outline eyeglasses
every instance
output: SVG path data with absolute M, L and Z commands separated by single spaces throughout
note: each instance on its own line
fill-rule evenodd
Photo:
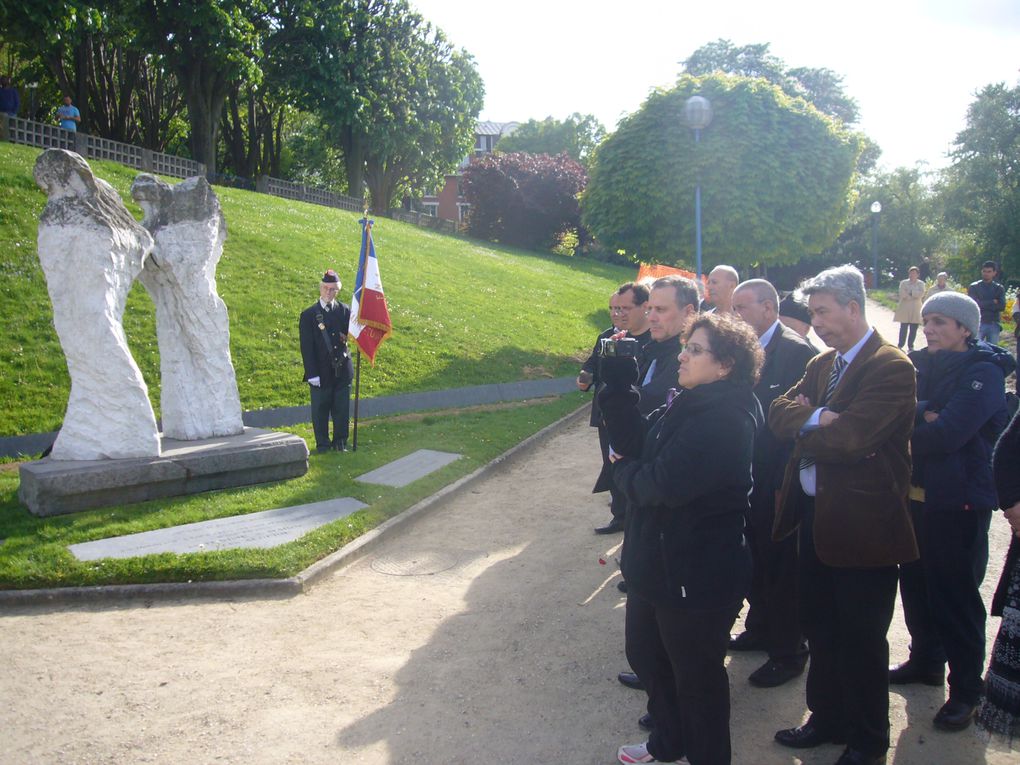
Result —
M 713 353 L 711 349 L 700 345 L 691 343 L 686 345 L 683 352 L 687 353 L 694 358 L 706 353 L 712 355 Z

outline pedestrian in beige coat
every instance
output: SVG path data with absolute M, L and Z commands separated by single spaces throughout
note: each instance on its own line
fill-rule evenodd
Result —
M 913 350 L 919 324 L 921 323 L 921 308 L 926 288 L 924 283 L 919 278 L 919 269 L 915 266 L 911 266 L 908 272 L 908 278 L 901 281 L 899 285 L 899 300 L 894 316 L 894 321 L 899 322 L 900 327 L 898 347 L 902 349 L 906 343 L 908 350 Z

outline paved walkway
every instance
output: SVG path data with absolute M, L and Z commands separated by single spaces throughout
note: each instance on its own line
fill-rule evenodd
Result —
M 608 517 L 605 496 L 589 494 L 599 461 L 594 431 L 578 421 L 510 465 L 505 466 L 457 498 L 384 541 L 370 556 L 326 579 L 307 594 L 289 600 L 163 604 L 149 608 L 83 608 L 60 612 L 14 611 L 0 618 L 5 658 L 0 664 L 0 760 L 22 763 L 218 762 L 229 763 L 562 763 L 566 765 L 613 763 L 618 744 L 644 740 L 635 723 L 642 710 L 642 694 L 624 689 L 613 678 L 625 665 L 622 642 L 624 602 L 615 589 L 617 538 L 596 537 L 590 530 Z M 776 690 L 754 689 L 745 679 L 764 657 L 739 655 L 730 658 L 735 765 L 832 765 L 840 751 L 835 745 L 801 753 L 772 744 L 773 730 L 799 722 L 803 713 L 804 678 Z M 974 733 L 940 734 L 929 721 L 942 701 L 942 689 L 912 687 L 892 694 L 894 765 L 1005 765 L 1019 758 Z M 988 592 L 997 579 L 1009 533 L 997 517 L 993 529 Z M 898 615 L 890 637 L 894 660 L 905 657 L 907 639 Z

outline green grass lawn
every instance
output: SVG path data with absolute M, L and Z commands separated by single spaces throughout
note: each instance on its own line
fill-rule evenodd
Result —
M 507 405 L 422 415 L 409 415 L 361 422 L 359 429 L 359 451 L 311 457 L 309 473 L 299 479 L 43 518 L 33 516 L 17 501 L 18 474 L 10 466 L 0 474 L 0 589 L 16 589 L 130 583 L 200 581 L 291 576 L 446 485 L 480 467 L 536 431 L 579 407 L 587 398 L 578 392 L 560 397 Z M 309 533 L 295 541 L 270 549 L 240 549 L 180 555 L 169 553 L 121 560 L 79 561 L 66 549 L 68 544 L 346 496 L 354 497 L 370 507 Z M 402 489 L 356 482 L 354 477 L 424 447 L 463 454 L 462 458 Z M 310 440 L 310 426 L 287 430 Z
M 610 291 L 637 271 L 583 259 L 533 253 L 450 236 L 381 218 L 376 220 L 374 239 L 395 332 L 379 352 L 374 368 L 363 363 L 362 395 L 366 397 L 573 374 L 609 318 L 605 309 Z M 229 309 L 232 355 L 244 410 L 307 404 L 298 349 L 297 317 L 316 298 L 318 281 L 326 267 L 336 267 L 344 284 L 342 299 L 349 303 L 360 245 L 358 214 L 217 186 L 229 233 L 218 271 L 218 289 Z M 36 252 L 36 228 L 46 200 L 31 176 L 38 149 L 3 143 L 0 147 L 0 368 L 0 436 L 48 431 L 59 427 L 67 401 L 70 380 L 51 318 L 49 297 Z M 130 296 L 124 322 L 130 346 L 145 378 L 158 416 L 160 386 L 153 303 L 139 283 Z M 142 214 L 127 192 L 137 171 L 114 163 L 92 162 L 95 173 L 113 184 L 137 219 Z

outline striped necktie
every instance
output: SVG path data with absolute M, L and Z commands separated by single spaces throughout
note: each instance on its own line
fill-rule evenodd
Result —
M 826 390 L 818 406 L 823 406 L 830 398 L 838 384 L 847 363 L 843 357 L 837 354 L 832 367 Z M 809 455 L 801 458 L 798 469 L 803 470 L 808 468 L 815 463 L 815 459 Z

